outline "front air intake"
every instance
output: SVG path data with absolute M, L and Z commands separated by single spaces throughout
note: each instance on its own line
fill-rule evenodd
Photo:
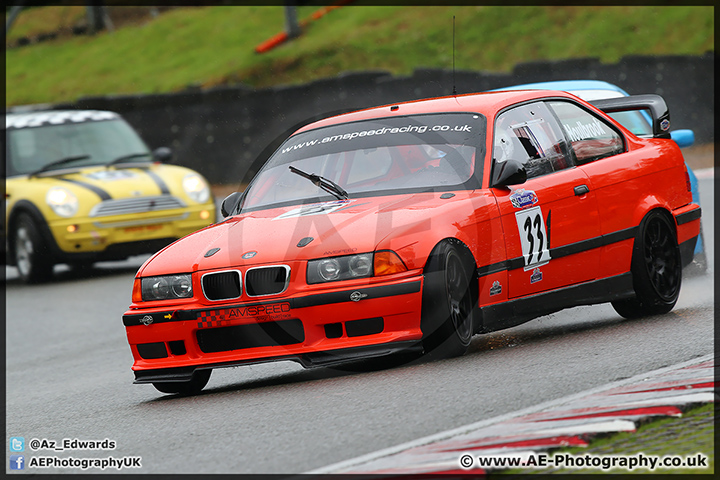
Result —
M 204 353 L 213 353 L 251 348 L 284 346 L 302 343 L 305 339 L 303 324 L 299 319 L 288 319 L 286 320 L 262 322 L 214 328 L 201 329 L 196 332 L 196 336 L 200 350 Z
M 202 287 L 204 296 L 209 300 L 214 301 L 227 300 L 239 298 L 242 292 L 242 285 L 240 272 L 236 270 L 216 272 L 203 275 L 202 280 Z
M 278 266 L 258 267 L 248 269 L 245 275 L 246 293 L 250 296 L 254 297 L 278 294 L 284 292 L 288 285 L 290 274 L 290 267 L 285 265 Z

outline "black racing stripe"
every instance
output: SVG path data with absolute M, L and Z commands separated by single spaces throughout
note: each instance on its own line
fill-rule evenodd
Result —
M 338 303 L 349 302 L 351 293 L 358 292 L 363 295 L 362 300 L 394 296 L 420 292 L 421 281 L 415 281 L 408 283 L 375 287 L 359 288 L 345 291 L 322 294 L 312 295 L 304 297 L 290 299 L 292 308 L 301 308 Z
M 696 208 L 696 209 L 680 214 L 675 217 L 676 219 L 677 225 L 681 225 L 687 223 L 688 223 L 701 218 L 701 208 Z
M 508 262 L 504 261 L 496 263 L 480 267 L 477 268 L 477 273 L 480 277 L 500 272 L 508 269 Z
M 189 310 L 186 311 L 182 310 L 176 310 L 174 311 L 157 312 L 125 315 L 123 315 L 123 322 L 124 326 L 135 326 L 144 324 L 140 321 L 146 316 L 152 316 L 152 324 L 162 323 L 176 321 L 196 320 L 198 312 Z
M 619 231 L 559 247 L 551 248 L 550 253 L 551 259 L 556 259 L 590 250 L 633 238 L 635 237 L 638 227 L 632 227 Z M 524 257 L 518 257 L 504 261 L 477 268 L 477 273 L 480 277 L 506 270 L 512 270 L 525 267 L 525 262 Z
M 66 181 L 66 182 L 81 186 L 88 189 L 92 191 L 100 197 L 103 201 L 107 200 L 111 200 L 113 198 L 104 190 L 94 185 L 77 180 L 59 177 L 56 178 L 59 180 Z
M 629 239 L 634 237 L 638 227 L 632 227 L 627 229 L 622 230 L 608 234 L 559 247 L 554 248 L 550 250 L 551 259 L 558 258 L 578 253 L 608 245 Z
M 154 172 L 150 170 L 144 170 L 147 175 L 151 177 L 156 184 L 160 189 L 162 194 L 170 194 L 170 191 L 167 185 L 161 177 Z
M 133 326 L 142 325 L 141 319 L 148 315 L 153 318 L 152 324 L 178 321 L 197 320 L 202 312 L 210 312 L 219 310 L 242 309 L 259 306 L 266 306 L 289 303 L 291 308 L 301 308 L 338 303 L 349 302 L 351 294 L 357 292 L 362 296 L 362 300 L 380 298 L 420 292 L 421 281 L 415 281 L 409 283 L 371 287 L 362 287 L 346 291 L 312 295 L 304 297 L 285 299 L 271 302 L 230 305 L 219 305 L 215 308 L 192 310 L 181 310 L 123 315 L 123 326 Z
M 634 238 L 637 234 L 638 226 L 621 230 L 608 234 L 604 235 L 605 241 L 602 245 L 607 245 Z

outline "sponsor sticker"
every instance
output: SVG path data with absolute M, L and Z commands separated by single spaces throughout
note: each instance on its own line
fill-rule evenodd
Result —
M 363 293 L 359 291 L 353 291 L 350 296 L 350 300 L 354 302 L 357 302 L 368 296 L 368 294 Z
M 137 177 L 133 172 L 126 170 L 101 170 L 84 175 L 88 178 L 99 181 L 115 181 L 128 179 Z
M 283 303 L 262 304 L 199 312 L 198 328 L 208 328 L 229 325 L 234 321 L 242 319 L 252 318 L 259 321 L 268 320 L 278 320 L 290 318 L 290 313 L 291 307 L 289 302 L 281 302 Z
M 524 208 L 532 206 L 538 203 L 539 200 L 535 192 L 531 190 L 519 189 L 521 190 L 514 191 L 509 197 L 512 204 L 515 208 Z
M 497 281 L 494 281 L 490 289 L 490 296 L 499 295 L 502 291 L 502 287 L 499 281 L 495 280 Z
M 308 216 L 322 214 L 328 214 L 348 205 L 353 201 L 351 200 L 337 200 L 339 201 L 326 202 L 308 205 L 304 205 L 298 208 L 289 211 L 276 217 L 274 220 Z
M 535 268 L 532 273 L 530 279 L 530 283 L 533 284 L 539 282 L 543 280 L 543 274 L 539 268 Z

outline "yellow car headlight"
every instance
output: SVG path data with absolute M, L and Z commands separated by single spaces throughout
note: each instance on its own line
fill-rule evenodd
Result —
M 204 179 L 197 173 L 192 173 L 185 176 L 182 183 L 184 191 L 194 201 L 198 203 L 203 203 L 207 202 L 210 196 L 210 190 L 208 185 Z
M 54 187 L 49 189 L 46 195 L 46 202 L 57 215 L 64 217 L 70 217 L 76 214 L 78 210 L 79 204 L 77 197 L 68 189 L 61 187 Z

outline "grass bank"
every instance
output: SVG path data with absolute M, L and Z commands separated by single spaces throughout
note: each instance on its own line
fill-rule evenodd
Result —
M 256 54 L 253 48 L 285 29 L 283 6 L 227 6 L 172 8 L 155 16 L 147 15 L 94 36 L 60 36 L 53 40 L 6 50 L 6 105 L 69 102 L 84 96 L 163 93 L 182 90 L 191 86 L 204 88 L 241 83 L 256 87 L 305 82 L 347 71 L 382 70 L 405 75 L 417 68 L 451 68 L 453 60 L 452 17 L 456 16 L 455 63 L 458 70 L 508 71 L 517 63 L 534 60 L 597 57 L 608 63 L 630 54 L 701 54 L 714 48 L 713 6 L 631 6 L 603 7 L 495 6 L 363 6 L 361 1 L 348 6 L 336 9 L 308 24 L 301 37 L 263 54 Z M 35 31 L 53 29 L 53 22 L 79 21 L 84 13 L 62 7 L 38 7 L 22 12 L 10 34 L 32 36 Z M 298 18 L 309 19 L 318 7 L 298 7 Z

